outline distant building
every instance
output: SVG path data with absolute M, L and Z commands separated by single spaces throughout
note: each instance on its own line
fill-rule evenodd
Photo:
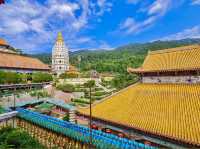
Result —
M 68 49 L 65 44 L 63 39 L 61 31 L 60 33 L 59 31 L 56 42 L 52 50 L 52 69 L 53 73 L 57 74 L 58 75 L 59 75 L 69 70 L 69 58 Z
M 4 39 L 0 39 L 0 71 L 10 71 L 22 73 L 26 73 L 41 72 L 46 72 L 50 71 L 50 69 L 47 65 L 43 63 L 39 60 L 38 59 L 25 56 L 23 56 L 17 53 L 15 49 L 8 44 Z

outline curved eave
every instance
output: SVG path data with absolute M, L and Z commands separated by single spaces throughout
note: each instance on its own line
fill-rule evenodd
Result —
M 147 72 L 141 68 L 134 68 L 128 67 L 127 70 L 127 72 L 132 73 L 140 73 Z
M 37 68 L 31 67 L 33 68 L 27 67 L 16 67 L 4 66 L 0 66 L 0 68 L 5 69 L 14 69 L 27 70 L 31 70 L 44 71 L 49 71 L 52 69 L 48 68 Z
M 198 147 L 200 147 L 200 143 L 196 142 L 193 142 L 189 140 L 179 139 L 181 138 L 176 137 L 163 134 L 154 132 L 150 130 L 146 130 L 142 128 L 134 126 L 128 124 L 124 124 L 120 122 L 117 122 L 109 120 L 102 118 L 100 118 L 92 116 L 93 119 L 97 119 L 98 120 L 103 121 L 107 122 L 106 121 L 110 123 L 114 123 L 120 126 L 121 126 L 131 129 L 140 131 L 150 135 L 153 135 L 158 137 L 162 137 L 166 139 L 172 140 L 176 142 L 179 141 L 186 144 Z M 89 118 L 90 117 L 89 115 L 78 111 L 78 114 L 85 116 Z

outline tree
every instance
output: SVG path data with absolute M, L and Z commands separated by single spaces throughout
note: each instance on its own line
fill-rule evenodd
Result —
M 47 149 L 37 141 L 31 137 L 28 133 L 24 132 L 19 129 L 17 129 L 9 127 L 5 127 L 0 130 L 0 148 L 3 149 Z
M 63 118 L 64 121 L 69 121 L 69 114 L 66 114 Z
M 58 91 L 59 90 L 62 90 L 64 92 L 74 92 L 75 88 L 74 85 L 70 84 L 61 84 L 57 86 Z
M 64 73 L 63 73 L 58 77 L 62 79 L 73 78 L 78 78 L 78 75 L 80 75 L 76 72 L 66 72 Z
M 22 74 L 21 74 L 14 72 L 8 72 L 0 71 L 0 84 L 15 84 L 23 82 L 22 81 Z
M 87 88 L 89 88 L 90 92 L 90 121 L 89 125 L 90 129 L 90 149 L 92 145 L 92 110 L 91 103 L 92 105 L 91 92 L 93 87 L 95 87 L 95 81 L 94 80 L 90 80 L 85 83 L 84 82 L 84 86 Z
M 33 73 L 32 76 L 32 82 L 37 83 L 45 82 L 49 82 L 53 80 L 53 78 L 51 74 L 47 73 L 46 73 L 36 72 L 38 73 Z

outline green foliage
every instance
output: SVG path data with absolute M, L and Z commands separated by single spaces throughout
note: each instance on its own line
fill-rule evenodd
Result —
M 127 66 L 136 67 L 141 65 L 145 56 L 149 50 L 157 50 L 182 46 L 191 44 L 200 43 L 200 39 L 183 39 L 185 40 L 164 41 L 158 41 L 146 43 L 136 44 L 130 44 L 123 46 L 119 47 L 114 50 L 109 51 L 103 50 L 94 51 L 84 50 L 76 52 L 70 53 L 70 63 L 78 68 L 79 68 L 79 66 L 82 71 L 88 71 L 92 69 L 96 70 L 99 72 L 111 72 L 124 73 L 126 70 Z M 40 54 L 36 55 L 32 56 L 38 58 L 47 64 L 51 64 L 51 54 Z M 79 63 L 79 59 L 81 55 L 81 61 L 80 66 Z
M 5 127 L 0 130 L 0 148 L 5 149 L 36 149 L 46 149 L 45 147 L 40 144 L 38 144 L 40 143 L 31 137 L 31 136 L 24 132 L 19 129 L 17 129 L 9 127 Z
M 32 82 L 36 83 L 47 82 L 53 81 L 53 78 L 51 74 L 47 73 L 36 72 L 38 73 L 33 73 L 32 76 Z
M 39 54 L 31 55 L 31 56 L 39 59 L 43 62 L 47 64 L 51 64 L 52 60 L 50 59 L 52 58 L 51 54 L 41 53 L 43 54 Z
M 68 71 L 67 73 L 63 73 L 58 77 L 61 79 L 74 78 L 78 78 L 78 73 L 69 72 L 71 73 L 69 73 Z
M 75 89 L 74 85 L 70 84 L 60 84 L 56 87 L 58 90 L 62 90 L 64 92 L 74 92 L 75 90 Z
M 111 82 L 111 83 L 114 88 L 121 89 L 127 87 L 127 86 L 132 84 L 136 82 L 138 79 L 138 77 L 136 75 L 132 74 L 131 74 L 125 73 L 127 74 L 120 74 L 115 77 Z
M 1 114 L 5 112 L 5 110 L 0 104 L 0 114 Z
M 8 72 L 0 71 L 0 84 L 12 84 L 27 83 L 27 81 L 31 81 L 31 80 L 35 83 L 48 82 L 53 80 L 53 79 L 51 75 L 47 73 L 35 73 L 31 76 L 30 74 L 25 74 L 13 72 Z
M 81 77 L 89 77 L 90 75 L 88 72 L 91 70 L 96 70 L 99 72 L 107 72 L 115 74 L 118 74 L 112 82 L 112 85 L 117 88 L 120 88 L 125 87 L 130 84 L 130 83 L 136 81 L 134 80 L 138 78 L 130 78 L 130 75 L 127 74 L 127 67 L 132 67 L 136 68 L 140 66 L 141 66 L 148 51 L 157 50 L 182 46 L 188 45 L 200 42 L 200 39 L 184 39 L 186 40 L 170 41 L 158 41 L 146 43 L 136 44 L 131 44 L 116 48 L 116 49 L 110 51 L 102 50 L 92 51 L 86 50 L 70 53 L 70 63 L 78 68 L 79 68 L 80 65 L 80 69 L 82 72 Z M 41 58 L 43 54 L 36 56 L 37 57 L 44 62 L 46 62 L 50 64 L 51 62 L 51 55 L 45 55 L 45 58 Z M 81 62 L 78 60 L 81 55 Z M 46 59 L 50 60 L 47 62 Z M 110 84 L 105 84 L 108 85 Z
M 50 96 L 47 91 L 41 90 L 37 91 L 31 91 L 29 94 L 31 95 L 29 96 L 41 98 L 50 97 Z
M 85 87 L 87 88 L 91 88 L 95 87 L 95 81 L 94 80 L 90 80 L 85 83 L 84 84 Z
M 15 72 L 6 72 L 0 71 L 0 84 L 15 84 L 23 82 L 22 81 L 22 75 Z
M 64 121 L 69 121 L 69 114 L 66 114 L 63 118 Z
M 87 104 L 91 103 L 89 101 L 89 99 L 83 98 L 78 98 L 74 99 L 71 101 L 79 103 Z
M 101 96 L 107 94 L 103 91 L 98 91 L 91 94 L 94 96 Z

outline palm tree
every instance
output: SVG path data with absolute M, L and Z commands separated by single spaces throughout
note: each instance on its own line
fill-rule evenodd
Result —
M 90 99 L 90 120 L 89 125 L 90 129 L 89 127 L 90 133 L 90 149 L 92 145 L 92 127 L 91 129 L 92 123 L 92 106 L 91 108 L 92 102 L 91 95 L 92 89 L 95 85 L 95 81 L 94 80 L 90 80 L 88 81 L 83 85 L 87 88 L 89 88 L 89 91 L 90 95 L 89 93 Z

